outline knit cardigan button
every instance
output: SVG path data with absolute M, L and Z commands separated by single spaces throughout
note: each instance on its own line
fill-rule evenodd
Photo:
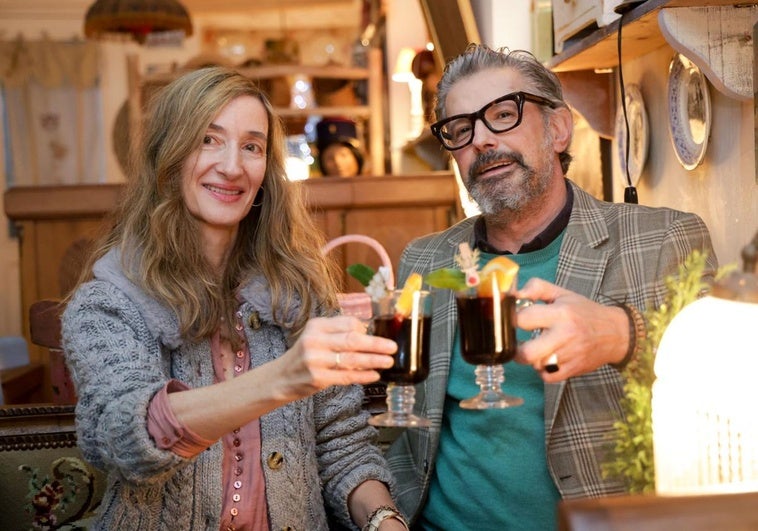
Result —
M 284 460 L 283 455 L 278 452 L 273 452 L 268 456 L 267 463 L 270 469 L 275 470 L 279 470 L 283 465 Z

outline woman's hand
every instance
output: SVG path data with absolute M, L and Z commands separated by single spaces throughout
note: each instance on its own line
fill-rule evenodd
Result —
M 355 317 L 339 316 L 328 318 L 315 318 L 309 321 L 295 344 L 278 359 L 258 366 L 236 377 L 211 385 L 169 394 L 169 399 L 172 409 L 179 420 L 204 439 L 214 440 L 238 426 L 290 402 L 304 398 L 332 385 L 364 384 L 379 380 L 378 369 L 389 368 L 393 363 L 392 355 L 398 347 L 392 340 L 367 335 L 365 326 Z
M 518 297 L 547 303 L 531 305 L 518 311 L 517 318 L 518 327 L 527 330 L 541 329 L 539 336 L 523 343 L 519 348 L 516 361 L 531 365 L 538 371 L 545 382 L 555 382 L 593 371 L 605 364 L 620 362 L 624 357 L 630 341 L 628 319 L 623 309 L 611 306 L 604 306 L 585 297 L 540 279 L 533 278 L 517 293 Z M 558 371 L 549 373 L 544 370 L 549 358 L 554 353 L 557 359 Z
M 313 318 L 307 324 L 294 345 L 279 359 L 283 364 L 284 384 L 300 397 L 304 397 L 332 385 L 366 384 L 379 380 L 378 370 L 389 368 L 393 363 L 392 355 L 397 349 L 396 343 L 391 340 L 367 334 L 365 325 L 355 317 L 347 316 Z

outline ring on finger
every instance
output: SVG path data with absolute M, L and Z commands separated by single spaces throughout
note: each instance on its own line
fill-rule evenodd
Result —
M 337 352 L 335 356 L 335 362 L 333 366 L 334 371 L 335 370 L 339 370 L 341 367 L 340 368 L 341 362 L 341 353 L 339 352 Z
M 554 373 L 559 370 L 558 359 L 557 353 L 554 353 L 549 356 L 544 368 L 545 371 L 549 373 Z

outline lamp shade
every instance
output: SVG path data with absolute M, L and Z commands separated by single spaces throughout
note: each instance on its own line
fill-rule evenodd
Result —
M 107 34 L 128 34 L 139 42 L 144 44 L 149 34 L 175 31 L 182 32 L 187 36 L 192 34 L 192 23 L 188 12 L 177 0 L 96 0 L 86 13 L 84 24 L 84 33 L 87 38 L 99 38 Z
M 652 392 L 654 454 L 656 477 L 656 492 L 660 495 L 676 495 L 758 491 L 758 417 L 756 410 L 758 391 L 755 381 L 758 374 L 758 344 L 755 339 L 758 322 L 758 300 L 707 296 L 688 305 L 675 316 L 666 330 L 659 344 L 655 362 L 656 379 Z M 755 282 L 755 275 L 741 275 L 741 282 Z

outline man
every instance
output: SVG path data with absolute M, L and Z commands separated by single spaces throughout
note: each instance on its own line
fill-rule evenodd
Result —
M 519 296 L 542 302 L 521 310 L 517 317 L 521 340 L 529 339 L 529 331 L 541 329 L 539 337 L 523 342 L 515 363 L 507 364 L 504 391 L 525 398 L 523 406 L 481 411 L 461 410 L 458 400 L 477 394 L 473 366 L 461 361 L 453 291 L 436 291 L 431 339 L 431 373 L 417 389 L 416 402 L 433 424 L 429 430 L 405 430 L 388 451 L 389 463 L 399 483 L 400 507 L 422 529 L 550 529 L 556 526 L 556 504 L 562 498 L 595 497 L 625 492 L 623 479 L 603 476 L 602 466 L 612 455 L 612 424 L 621 417 L 622 369 L 635 354 L 645 329 L 642 311 L 660 303 L 665 293 L 664 281 L 695 248 L 709 252 L 707 277 L 718 267 L 707 229 L 698 216 L 673 210 L 600 202 L 566 179 L 573 122 L 557 77 L 527 52 L 498 52 L 475 44 L 448 65 L 440 82 L 432 132 L 456 160 L 468 192 L 478 202 L 483 215 L 466 219 L 442 233 L 429 235 L 412 242 L 404 251 L 398 272 L 400 282 L 413 270 L 423 274 L 442 268 L 452 268 L 459 243 L 467 242 L 481 253 L 483 261 L 504 253 L 519 264 Z M 544 370 L 550 358 L 557 358 L 557 372 Z

